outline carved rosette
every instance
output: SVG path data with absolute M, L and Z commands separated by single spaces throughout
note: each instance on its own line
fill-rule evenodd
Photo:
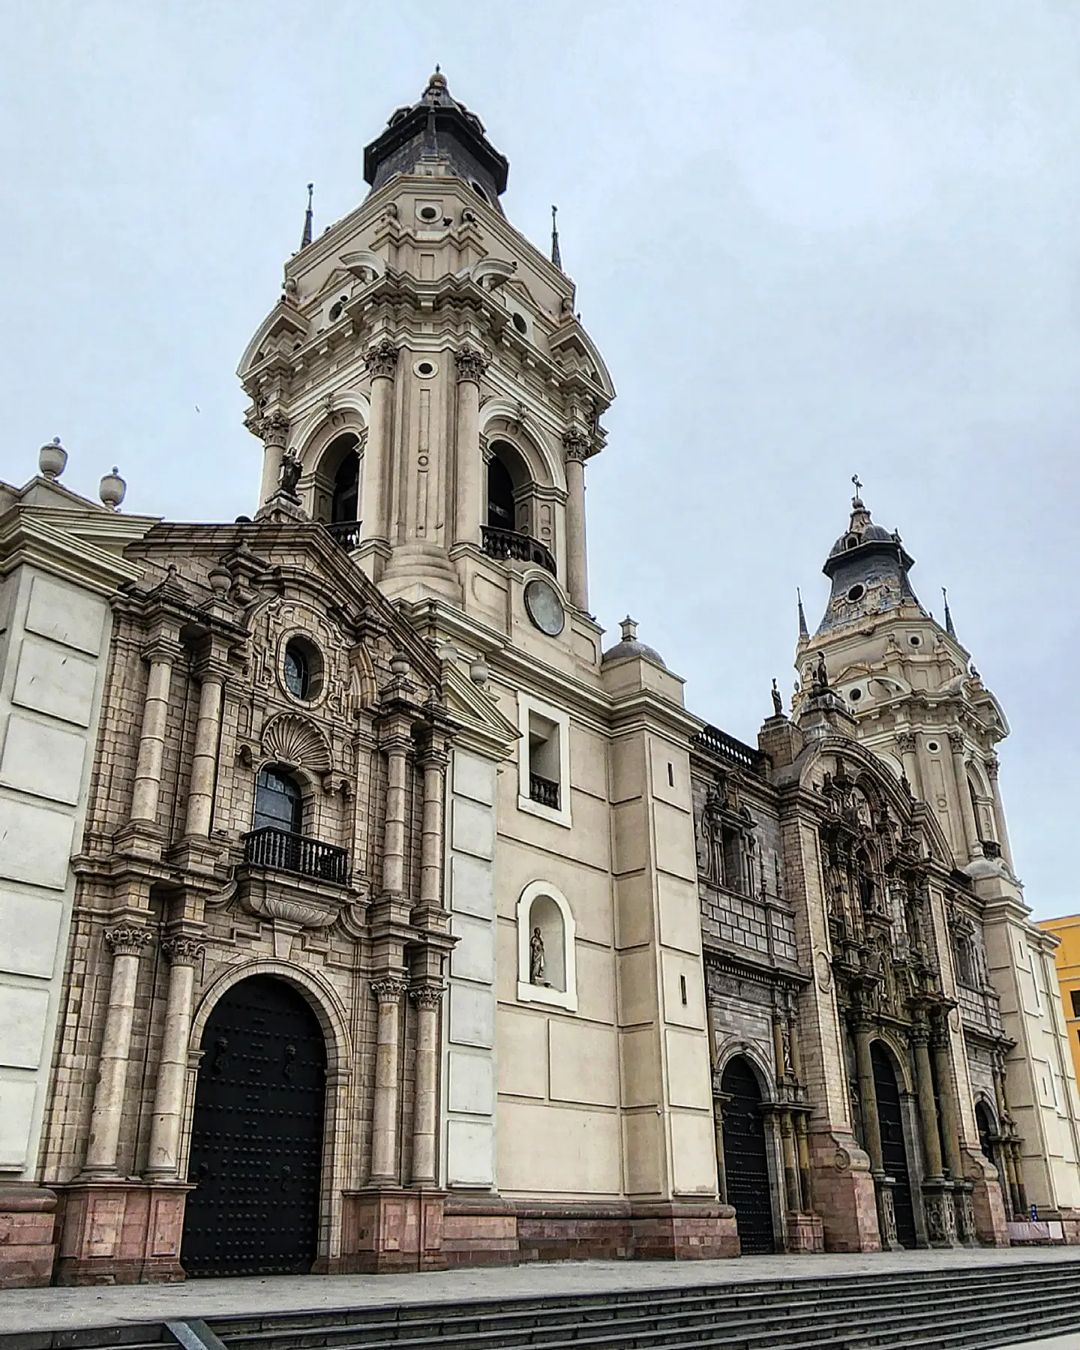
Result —
M 379 1004 L 397 1003 L 406 992 L 408 987 L 405 980 L 397 978 L 388 977 L 372 981 L 371 989 Z
M 278 410 L 268 415 L 260 418 L 254 424 L 255 432 L 267 447 L 284 448 L 290 427 L 289 419 Z
M 580 463 L 584 463 L 590 456 L 592 452 L 592 447 L 590 439 L 584 432 L 577 428 L 571 428 L 563 435 L 563 443 L 566 459 Z
M 139 956 L 144 948 L 153 941 L 153 933 L 147 928 L 133 924 L 124 924 L 105 930 L 105 939 L 115 957 L 122 956 Z
M 196 939 L 184 936 L 175 936 L 162 941 L 162 951 L 172 965 L 195 965 L 205 954 L 205 945 Z
M 487 368 L 489 363 L 485 355 L 476 349 L 469 346 L 463 346 L 455 355 L 456 377 L 459 383 L 468 382 L 479 383 Z
M 438 1007 L 443 997 L 443 987 L 438 985 L 424 984 L 423 985 L 411 986 L 408 991 L 410 1000 L 422 1008 L 434 1009 Z
M 398 362 L 399 350 L 395 344 L 387 338 L 383 338 L 368 349 L 364 356 L 368 372 L 372 379 L 383 378 L 392 380 L 395 376 Z

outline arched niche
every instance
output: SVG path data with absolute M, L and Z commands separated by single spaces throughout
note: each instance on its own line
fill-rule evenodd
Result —
M 570 903 L 558 888 L 545 881 L 536 881 L 526 887 L 518 901 L 516 915 L 518 938 L 518 999 L 522 1002 L 539 1003 L 573 1012 L 577 1010 L 575 938 L 576 927 Z

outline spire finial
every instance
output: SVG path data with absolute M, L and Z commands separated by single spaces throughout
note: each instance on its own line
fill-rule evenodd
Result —
M 621 641 L 632 641 L 636 639 L 638 625 L 628 614 L 621 622 L 620 626 L 621 630 Z
M 562 266 L 558 232 L 557 225 L 557 216 L 558 208 L 554 203 L 551 207 L 552 222 L 551 241 L 551 262 L 562 271 Z
M 948 601 L 946 587 L 941 588 L 943 598 L 944 610 L 945 627 L 947 634 L 955 639 L 956 635 L 955 629 Z
M 800 640 L 809 640 L 809 635 L 801 594 L 801 589 L 797 587 L 799 635 Z
M 862 506 L 861 496 L 861 492 L 863 485 L 857 473 L 852 475 L 851 481 L 855 489 L 855 495 L 852 504 L 854 506 Z
M 308 182 L 307 191 L 308 195 L 306 212 L 300 248 L 302 249 L 312 242 L 313 214 L 313 183 Z

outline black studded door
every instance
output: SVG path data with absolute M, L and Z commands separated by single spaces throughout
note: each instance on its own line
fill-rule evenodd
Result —
M 886 1051 L 879 1040 L 871 1044 L 871 1055 L 882 1147 L 882 1161 L 886 1174 L 893 1177 L 895 1183 L 892 1190 L 897 1236 L 903 1248 L 914 1249 L 917 1244 L 917 1234 L 904 1137 L 901 1101 L 894 1069 Z
M 772 1253 L 775 1249 L 772 1209 L 764 1118 L 761 1111 L 761 1096 L 754 1070 L 744 1058 L 737 1057 L 728 1064 L 722 1078 L 721 1089 L 728 1098 L 722 1106 L 723 1141 L 727 1201 L 735 1207 L 737 1228 L 742 1254 Z
M 325 1097 L 325 1042 L 318 1020 L 302 996 L 286 982 L 269 976 L 254 976 L 237 984 L 223 996 L 206 1022 L 196 1092 L 188 1179 L 196 1188 L 187 1197 L 181 1261 L 189 1277 L 309 1272 L 316 1254 Z

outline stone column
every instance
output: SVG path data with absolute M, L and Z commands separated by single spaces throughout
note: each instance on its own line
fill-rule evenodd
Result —
M 809 1211 L 813 1211 L 814 1205 L 810 1159 L 807 1117 L 805 1111 L 799 1111 L 795 1116 L 797 1151 L 803 1201 L 805 1208 Z
M 443 990 L 437 985 L 424 984 L 410 988 L 409 995 L 417 1010 L 414 1111 L 413 1116 L 411 1185 L 433 1187 L 436 1183 L 436 1142 L 438 1126 L 438 1054 L 439 1050 L 438 1013 Z
M 921 778 L 916 749 L 916 737 L 912 732 L 899 732 L 896 738 L 897 746 L 901 753 L 903 765 L 903 770 L 914 795 L 918 797 L 922 797 Z
M 369 427 L 363 460 L 363 481 L 361 487 L 362 534 L 364 539 L 387 539 L 389 531 L 389 475 L 392 456 L 393 395 L 399 352 L 395 344 L 385 337 L 366 351 L 365 358 L 371 382 Z
M 145 653 L 150 661 L 132 798 L 131 821 L 156 826 L 160 794 L 164 744 L 167 722 L 173 666 L 180 649 L 171 640 L 159 639 L 151 644 Z
M 932 1047 L 937 1077 L 941 1114 L 941 1128 L 945 1149 L 945 1160 L 953 1182 L 963 1181 L 963 1167 L 960 1142 L 959 1111 L 950 1053 L 950 1043 L 946 1019 L 944 1015 L 937 1020 L 932 1033 Z
M 573 428 L 564 435 L 565 461 L 568 492 L 566 510 L 566 584 L 571 603 L 585 611 L 588 607 L 587 551 L 586 538 L 585 489 L 585 463 L 590 449 L 588 437 L 578 429 Z
M 188 1062 L 195 966 L 205 952 L 203 944 L 192 938 L 180 935 L 164 940 L 162 949 L 170 963 L 170 971 L 162 1041 L 157 1074 L 146 1176 L 148 1180 L 176 1178 L 178 1173 L 181 1129 Z
M 404 893 L 408 759 L 413 743 L 406 727 L 396 726 L 382 739 L 382 747 L 387 756 L 387 782 L 385 806 L 382 882 L 384 893 L 398 895 Z
M 427 908 L 442 909 L 443 809 L 445 774 L 448 757 L 442 749 L 431 746 L 424 752 L 420 762 L 423 775 L 421 826 L 421 848 L 419 894 L 419 903 Z
M 949 739 L 955 779 L 963 825 L 963 830 L 967 843 L 968 857 L 972 858 L 979 855 L 979 831 L 969 789 L 964 756 L 964 738 L 960 732 L 950 732 Z
M 715 1146 L 716 1153 L 718 1194 L 721 1203 L 727 1203 L 726 1170 L 724 1151 L 723 1126 L 723 1108 L 726 1098 L 715 1093 L 713 1098 L 714 1114 Z
M 911 1036 L 914 1049 L 917 1084 L 917 1097 L 927 1181 L 939 1183 L 943 1180 L 941 1148 L 929 1050 L 929 1031 L 925 1021 L 919 1021 L 912 1029 Z
M 153 940 L 151 930 L 136 924 L 125 923 L 105 930 L 105 940 L 113 954 L 106 1020 L 99 1058 L 98 1078 L 95 1089 L 89 1135 L 83 1174 L 87 1176 L 116 1176 L 120 1128 L 125 1106 L 125 1093 L 133 1023 L 140 953 Z
M 456 464 L 454 542 L 479 544 L 481 524 L 484 517 L 484 477 L 480 443 L 479 414 L 479 384 L 489 362 L 482 353 L 465 345 L 455 355 L 457 385 Z
M 255 433 L 264 441 L 264 460 L 260 491 L 260 508 L 277 491 L 286 442 L 290 426 L 289 419 L 279 410 L 257 420 L 254 424 Z
M 397 1185 L 399 1180 L 397 1121 L 400 1095 L 400 1024 L 401 998 L 407 987 L 403 978 L 386 977 L 376 980 L 371 986 L 378 1003 L 378 1012 L 373 1111 L 371 1185 Z
M 877 1176 L 884 1173 L 881 1138 L 876 1099 L 876 1093 L 870 1049 L 872 1026 L 869 1022 L 861 1020 L 855 1023 L 856 1062 L 860 1104 L 865 1142 L 871 1165 L 871 1171 Z
M 785 1190 L 788 1211 L 793 1214 L 801 1212 L 803 1207 L 800 1191 L 800 1180 L 797 1162 L 791 1113 L 785 1109 L 780 1111 L 780 1125 L 782 1149 L 784 1164 Z
M 992 809 L 996 835 L 1002 854 L 1011 871 L 1013 867 L 1011 848 L 998 781 L 1000 762 L 996 755 L 992 754 L 984 761 L 992 792 Z
M 198 714 L 187 802 L 185 833 L 187 837 L 207 838 L 210 832 L 223 702 L 224 673 L 213 666 L 206 666 L 202 672 Z

